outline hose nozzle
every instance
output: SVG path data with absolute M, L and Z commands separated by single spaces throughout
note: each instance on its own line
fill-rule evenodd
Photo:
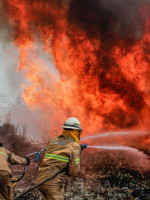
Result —
M 81 150 L 86 149 L 87 148 L 87 144 L 81 144 L 83 145 L 79 145 L 81 146 Z

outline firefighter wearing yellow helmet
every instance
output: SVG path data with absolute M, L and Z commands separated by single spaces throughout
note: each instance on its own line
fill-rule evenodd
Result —
M 49 177 L 53 176 L 61 170 L 66 168 L 66 170 L 62 173 L 58 174 L 56 177 L 45 183 L 40 186 L 39 187 L 40 192 L 45 196 L 47 200 L 64 200 L 64 190 L 66 182 L 68 178 L 68 176 L 76 176 L 78 173 L 80 169 L 80 158 L 81 148 L 79 144 L 82 131 L 79 120 L 76 118 L 72 117 L 68 119 L 62 127 L 64 129 L 62 134 L 60 136 L 56 137 L 49 141 L 45 155 L 42 163 L 39 169 L 37 177 L 37 184 L 41 183 Z

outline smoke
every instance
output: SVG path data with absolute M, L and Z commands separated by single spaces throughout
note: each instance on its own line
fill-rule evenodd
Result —
M 129 1 L 129 0 L 125 1 L 121 0 L 112 0 L 111 2 L 108 0 L 96 0 L 92 1 L 88 0 L 83 1 L 75 0 L 71 3 L 68 14 L 68 19 L 70 24 L 74 24 L 85 30 L 88 38 L 96 38 L 100 35 L 102 38 L 101 42 L 104 47 L 109 50 L 109 47 L 116 45 L 118 39 L 127 40 L 124 42 L 128 42 L 128 45 L 132 45 L 131 40 L 135 41 L 137 39 L 141 39 L 144 32 L 144 26 L 145 20 L 143 16 L 141 15 L 140 10 L 141 6 L 146 4 L 149 5 L 149 1 L 133 0 Z
M 110 130 L 108 131 L 134 129 L 144 130 L 148 123 L 148 119 L 150 107 L 149 100 L 149 67 L 150 59 L 149 61 L 150 9 L 150 2 L 147 0 L 111 0 L 77 0 L 65 1 L 55 0 L 18 1 L 2 0 L 3 10 L 4 16 L 3 21 L 4 27 L 10 27 L 7 38 L 13 38 L 14 45 L 18 48 L 19 58 L 18 71 L 21 71 L 26 81 L 22 84 L 22 96 L 29 110 L 40 110 L 41 114 L 41 124 L 38 119 L 37 127 L 47 129 L 50 135 L 56 129 L 60 127 L 68 117 L 73 116 L 78 117 L 87 135 L 92 133 L 96 133 L 103 130 Z M 47 56 L 43 60 L 43 54 Z
M 84 166 L 86 173 L 89 172 L 104 170 L 106 173 L 107 169 L 109 172 L 110 168 L 114 171 L 119 170 L 125 170 L 127 173 L 128 171 L 129 170 L 138 172 L 136 174 L 140 173 L 143 178 L 145 177 L 143 176 L 147 177 L 150 167 L 150 163 L 147 156 L 141 152 L 137 152 L 132 150 L 123 150 L 112 150 L 94 149 L 90 148 L 88 149 L 81 154 L 85 154 L 84 155 L 82 158 L 82 166 Z M 89 163 L 88 166 L 86 165 L 87 161 Z
M 120 128 L 124 128 L 126 127 L 130 128 L 138 124 L 141 116 L 138 116 L 146 106 L 145 97 L 145 91 L 142 91 L 138 84 L 123 73 L 122 68 L 118 62 L 118 58 L 114 57 L 113 52 L 116 48 L 120 46 L 122 51 L 120 56 L 127 56 L 131 52 L 135 50 L 131 48 L 143 37 L 144 32 L 145 20 L 140 11 L 140 6 L 147 2 L 150 6 L 150 2 L 146 1 L 102 1 L 97 0 L 91 1 L 89 0 L 83 1 L 74 0 L 71 4 L 68 13 L 68 19 L 70 28 L 69 31 L 69 36 L 73 45 L 76 47 L 85 40 L 93 40 L 100 41 L 100 45 L 93 53 L 96 61 L 93 65 L 90 61 L 88 54 L 85 61 L 85 66 L 82 66 L 83 71 L 83 79 L 81 80 L 81 84 L 85 84 L 84 80 L 84 76 L 90 77 L 91 80 L 97 80 L 97 85 L 99 93 L 104 94 L 116 94 L 118 98 L 123 100 L 125 108 L 121 105 L 119 107 L 115 101 L 116 106 L 113 106 L 109 113 L 103 113 L 104 120 L 104 124 L 112 124 Z M 74 34 L 76 30 L 84 31 L 86 37 L 78 37 Z M 86 102 L 85 107 L 92 110 L 91 106 Z M 85 49 L 85 54 L 87 54 L 89 50 Z M 108 101 L 107 97 L 104 101 Z M 88 83 L 89 88 L 91 83 Z M 94 112 L 98 112 L 96 109 Z

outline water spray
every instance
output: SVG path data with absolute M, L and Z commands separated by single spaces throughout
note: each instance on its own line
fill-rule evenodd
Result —
M 86 147 L 98 149 L 112 150 L 122 150 L 135 151 L 139 151 L 137 149 L 129 147 L 123 146 L 88 146 Z
M 90 139 L 94 139 L 102 137 L 104 138 L 105 137 L 109 137 L 113 136 L 113 137 L 117 136 L 132 135 L 143 135 L 147 132 L 143 131 L 120 131 L 116 132 L 111 132 L 101 133 L 94 135 L 88 136 L 81 139 L 81 141 Z M 86 147 L 97 149 L 113 150 L 120 150 L 135 151 L 137 152 L 138 150 L 135 148 L 124 146 L 117 145 L 113 146 L 104 145 L 98 146 L 92 146 L 88 145 L 88 146 L 86 145 L 85 149 Z M 84 143 L 83 147 L 85 145 Z
M 85 140 L 98 138 L 102 137 L 117 136 L 130 135 L 128 134 L 134 135 L 138 135 L 136 134 L 141 135 L 143 135 L 147 132 L 143 131 L 121 131 L 119 132 L 110 132 L 102 133 L 94 135 L 89 136 L 82 138 L 81 137 L 81 141 Z
M 85 144 L 81 145 L 79 146 L 81 146 L 81 150 L 82 150 L 88 147 L 89 148 L 101 149 L 110 150 L 122 150 L 135 151 L 139 151 L 137 149 L 129 147 L 123 146 L 92 146 Z

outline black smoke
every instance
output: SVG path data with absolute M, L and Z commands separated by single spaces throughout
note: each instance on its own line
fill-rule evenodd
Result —
M 109 113 L 103 115 L 104 119 L 104 124 L 109 123 L 117 126 L 121 128 L 130 127 L 135 126 L 139 121 L 142 110 L 146 107 L 145 96 L 145 92 L 141 91 L 136 82 L 130 80 L 122 73 L 121 66 L 117 65 L 117 61 L 112 55 L 113 49 L 118 46 L 122 49 L 122 55 L 124 56 L 131 51 L 132 53 L 132 46 L 134 45 L 142 39 L 145 32 L 145 27 L 146 19 L 142 12 L 142 8 L 145 6 L 150 6 L 150 1 L 144 0 L 77 0 L 73 0 L 70 5 L 68 13 L 68 23 L 69 21 L 68 36 L 69 36 L 73 46 L 77 47 L 83 40 L 87 39 L 91 41 L 95 39 L 100 40 L 101 44 L 100 48 L 94 52 L 98 62 L 95 67 L 89 62 L 88 57 L 85 63 L 84 70 L 84 76 L 88 77 L 91 70 L 96 72 L 92 74 L 94 79 L 98 79 L 99 89 L 99 93 L 109 93 L 116 94 L 123 100 L 125 105 L 128 109 L 126 111 L 122 108 L 116 106 L 116 108 Z M 75 30 L 85 31 L 86 37 L 82 38 L 76 37 Z M 96 110 L 92 110 L 90 106 L 86 104 L 88 110 L 89 108 L 93 112 L 101 114 L 101 112 Z M 84 77 L 83 79 L 83 85 L 84 83 Z M 134 112 L 129 112 L 132 110 Z M 89 85 L 90 88 L 90 82 Z

